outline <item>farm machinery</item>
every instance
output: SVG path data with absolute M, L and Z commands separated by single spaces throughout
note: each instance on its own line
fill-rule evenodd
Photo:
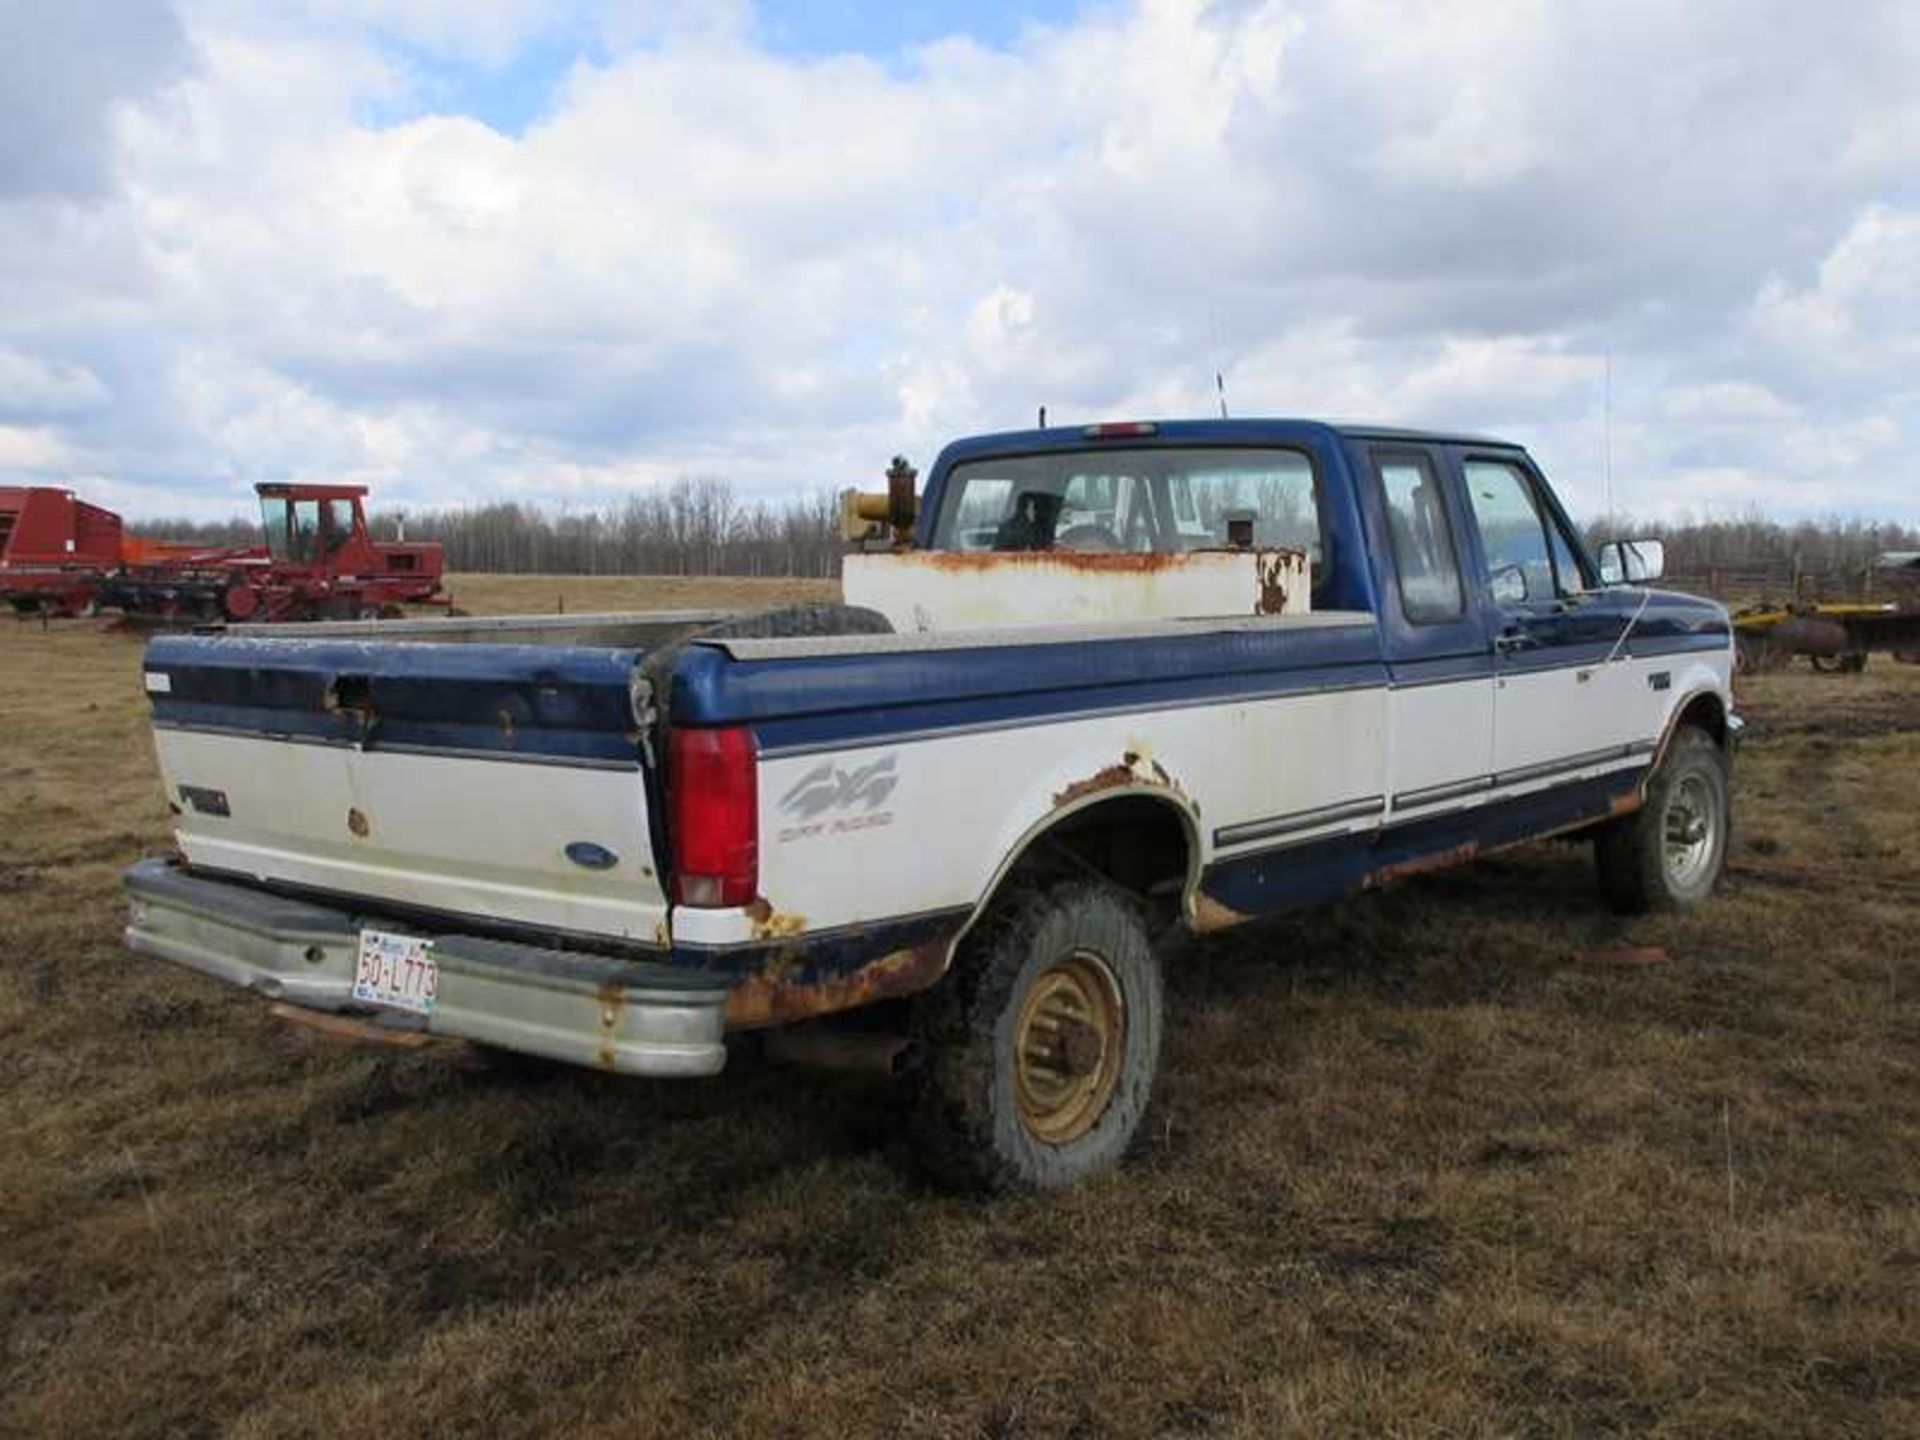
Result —
M 370 539 L 363 510 L 364 486 L 266 483 L 255 486 L 261 505 L 265 546 L 190 550 L 123 566 L 101 583 L 100 604 L 119 609 L 131 619 L 169 623 L 243 622 L 266 623 L 320 619 L 366 619 L 397 616 L 402 605 L 448 604 L 441 591 L 442 555 L 438 543 L 382 543 Z
M 52 487 L 0 487 L 0 597 L 19 613 L 81 614 L 95 603 L 100 579 L 120 564 L 126 543 L 121 518 L 113 512 L 77 499 L 70 491 Z
M 210 548 L 126 536 L 120 516 L 54 488 L 0 489 L 0 597 L 21 614 L 75 615 L 111 607 L 136 622 L 170 624 L 372 618 L 399 614 L 401 605 L 447 605 L 441 590 L 442 556 L 439 544 L 376 543 L 366 529 L 363 486 L 269 483 L 255 486 L 262 511 L 264 545 Z
M 1886 651 L 1902 662 L 1920 663 L 1920 552 L 1890 552 L 1881 556 L 1876 570 L 1894 596 L 1890 603 L 1762 604 L 1737 612 L 1733 617 L 1738 667 L 1748 673 L 1782 666 L 1795 655 L 1806 655 L 1816 671 L 1855 673 L 1865 669 L 1870 652 Z

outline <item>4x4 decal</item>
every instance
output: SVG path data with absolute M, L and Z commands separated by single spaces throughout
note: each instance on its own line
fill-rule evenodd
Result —
M 828 762 L 815 767 L 797 780 L 778 801 L 781 812 L 799 822 L 779 831 L 778 839 L 784 842 L 830 831 L 839 832 L 891 824 L 892 812 L 881 809 L 898 784 L 897 755 L 891 753 L 867 764 L 849 769 Z

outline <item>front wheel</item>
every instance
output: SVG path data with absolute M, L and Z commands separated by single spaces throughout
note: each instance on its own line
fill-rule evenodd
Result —
M 947 982 L 921 1002 L 918 1028 L 929 1058 L 918 1073 L 909 1130 L 921 1160 L 939 1179 L 956 1186 L 999 1190 L 1064 1188 L 1120 1161 L 1146 1110 L 1158 1065 L 1163 1005 L 1160 974 L 1142 918 L 1124 895 L 1098 883 L 1074 880 L 1042 889 L 1021 889 L 1000 900 L 966 943 Z
M 1628 914 L 1682 908 L 1706 898 L 1718 883 L 1725 865 L 1730 829 L 1730 791 L 1726 754 L 1710 735 L 1690 725 L 1679 731 L 1647 786 L 1644 804 L 1638 812 L 1612 823 L 1596 840 L 1595 857 L 1601 889 L 1612 909 Z

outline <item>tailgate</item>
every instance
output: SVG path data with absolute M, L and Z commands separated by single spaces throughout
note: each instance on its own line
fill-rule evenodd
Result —
M 666 908 L 649 826 L 649 767 L 644 741 L 647 694 L 637 649 L 172 636 L 151 643 L 144 665 L 163 779 L 178 813 L 177 843 L 192 867 L 397 905 L 593 936 L 655 942 L 663 937 Z

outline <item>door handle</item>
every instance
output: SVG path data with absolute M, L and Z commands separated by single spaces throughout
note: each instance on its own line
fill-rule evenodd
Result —
M 1526 629 L 1516 626 L 1511 626 L 1497 633 L 1494 638 L 1494 648 L 1498 653 L 1509 654 L 1534 647 L 1538 643 Z

